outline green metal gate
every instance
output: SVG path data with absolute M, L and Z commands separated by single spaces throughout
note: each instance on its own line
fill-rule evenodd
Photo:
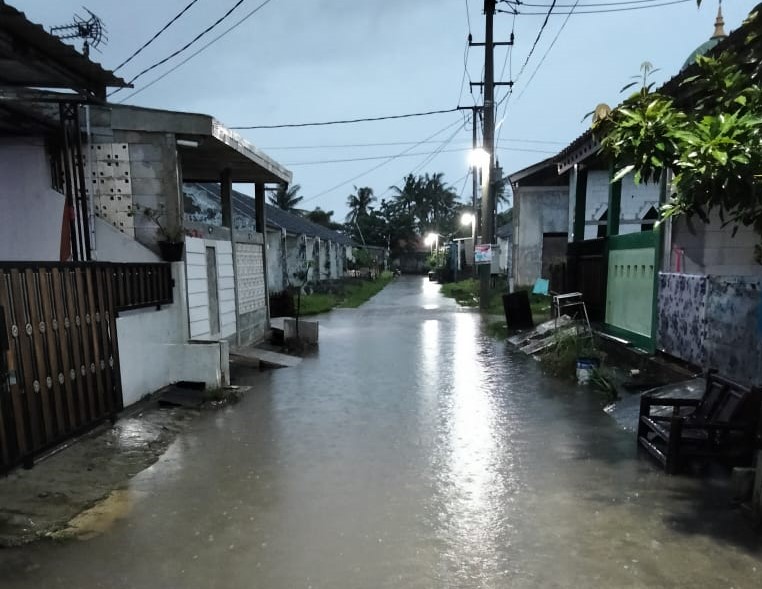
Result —
M 608 237 L 608 266 L 605 323 L 607 330 L 613 335 L 621 337 L 650 352 L 654 351 L 653 323 L 656 282 L 658 273 L 657 258 L 657 233 L 650 231 Z

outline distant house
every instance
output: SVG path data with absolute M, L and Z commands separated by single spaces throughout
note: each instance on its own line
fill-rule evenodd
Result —
M 498 227 L 496 234 L 497 243 L 499 250 L 498 268 L 499 273 L 509 278 L 512 278 L 513 256 L 513 239 L 514 233 L 512 221 Z
M 549 158 L 543 161 L 509 175 L 514 196 L 512 230 L 511 265 L 511 277 L 515 286 L 531 286 L 539 278 L 551 279 L 551 268 L 564 262 L 566 253 L 569 193 L 568 173 L 558 174 L 555 158 Z
M 315 223 L 298 214 L 291 213 L 265 203 L 267 258 L 267 279 L 268 291 L 273 294 L 282 292 L 291 284 L 301 284 L 301 278 L 297 279 L 296 274 L 306 272 L 306 280 L 311 283 L 339 279 L 346 275 L 348 260 L 352 260 L 353 242 L 348 236 Z M 186 222 L 198 231 L 208 231 L 209 227 L 219 227 L 222 221 L 220 187 L 217 183 L 186 183 L 183 187 Z M 253 198 L 232 190 L 235 233 L 244 236 L 251 232 L 256 224 L 256 212 Z

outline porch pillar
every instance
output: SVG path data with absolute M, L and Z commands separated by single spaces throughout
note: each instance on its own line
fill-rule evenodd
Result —
M 620 180 L 609 184 L 608 220 L 607 221 L 607 237 L 614 236 L 619 234 L 619 230 L 621 203 L 622 181 Z M 610 167 L 610 173 L 609 178 L 613 179 L 615 172 L 615 167 L 613 162 Z
M 231 233 L 231 241 L 232 239 L 234 217 L 232 195 L 232 171 L 229 167 L 222 171 L 220 178 L 220 189 L 222 213 L 222 226 L 230 228 Z
M 269 281 L 268 274 L 268 242 L 266 230 L 265 184 L 261 183 L 255 183 L 255 231 L 261 234 L 263 239 L 263 276 L 265 287 L 266 317 L 266 324 L 269 329 L 270 323 Z
M 583 165 L 579 164 L 575 166 L 575 200 L 573 230 L 573 242 L 585 241 L 585 223 L 586 201 L 588 174 L 588 168 Z

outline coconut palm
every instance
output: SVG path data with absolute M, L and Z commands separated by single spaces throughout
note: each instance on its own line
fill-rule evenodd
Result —
M 301 212 L 295 207 L 303 200 L 303 196 L 297 196 L 301 186 L 298 184 L 291 185 L 290 187 L 286 184 L 281 184 L 275 189 L 271 190 L 268 199 L 272 205 L 285 211 L 294 212 Z
M 359 217 L 368 215 L 368 210 L 372 202 L 376 200 L 371 187 L 360 187 L 354 186 L 355 193 L 348 196 L 347 201 L 347 205 L 349 212 L 346 217 L 347 222 L 354 224 Z

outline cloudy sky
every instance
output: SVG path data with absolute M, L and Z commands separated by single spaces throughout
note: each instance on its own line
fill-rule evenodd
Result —
M 225 36 L 147 89 L 149 83 L 252 12 L 264 0 L 245 0 L 225 21 L 183 54 L 136 80 L 135 91 L 118 91 L 111 100 L 152 107 L 211 114 L 228 126 L 280 124 L 371 117 L 445 109 L 482 102 L 478 87 L 470 94 L 467 79 L 481 80 L 484 49 L 474 46 L 464 60 L 469 24 L 475 42 L 484 40 L 483 0 L 272 0 Z M 585 130 L 584 115 L 602 101 L 614 106 L 622 97 L 619 91 L 645 60 L 662 69 L 653 78 L 659 83 L 675 74 L 693 49 L 712 35 L 718 0 L 704 0 L 700 9 L 693 0 L 580 0 L 568 21 L 566 16 L 575 0 L 559 0 L 522 75 L 518 75 L 537 36 L 551 0 L 525 0 L 518 16 L 502 13 L 495 16 L 495 40 L 506 40 L 513 29 L 516 39 L 512 54 L 504 47 L 496 49 L 496 75 L 517 80 L 501 124 L 498 158 L 505 172 L 513 172 L 553 154 Z M 243 136 L 292 170 L 308 208 L 319 206 L 343 218 L 353 185 L 372 187 L 382 197 L 408 173 L 443 172 L 456 191 L 469 198 L 466 160 L 472 134 L 461 113 L 451 113 L 401 120 L 307 128 L 240 131 Z M 112 70 L 184 7 L 191 0 L 87 0 L 86 5 L 107 23 L 109 42 L 92 58 Z M 185 15 L 118 73 L 128 79 L 185 44 L 232 7 L 237 0 L 198 0 Z M 81 8 L 82 0 L 5 0 L 45 27 L 67 23 Z M 728 32 L 738 26 L 757 0 L 726 0 L 723 9 Z M 620 10 L 649 3 L 673 3 L 641 10 Z M 601 9 L 617 11 L 589 14 Z

